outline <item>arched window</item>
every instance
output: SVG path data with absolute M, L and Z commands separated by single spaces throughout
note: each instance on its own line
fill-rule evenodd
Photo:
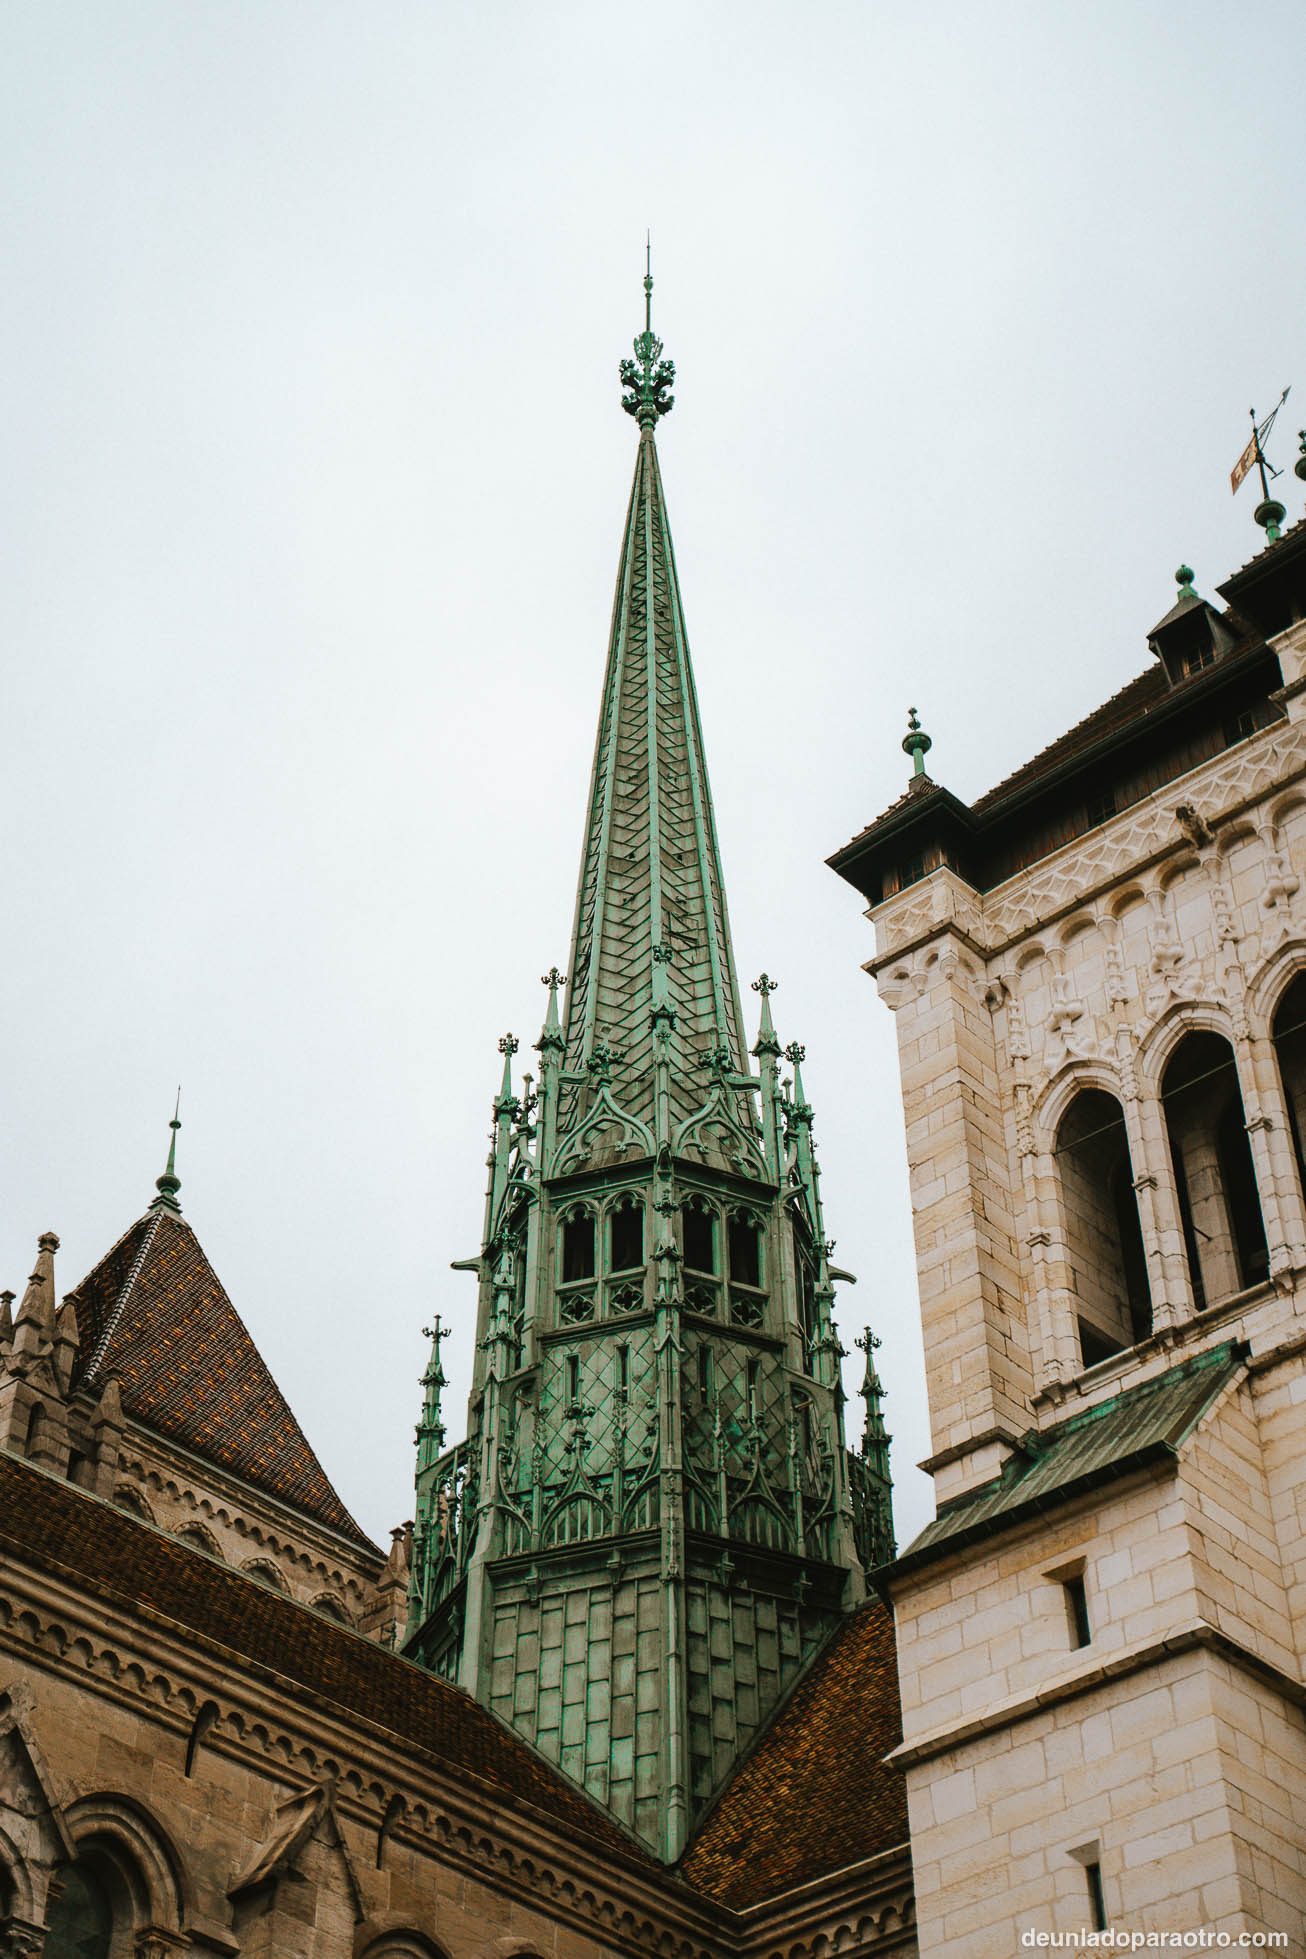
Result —
M 1161 1084 L 1194 1298 L 1199 1309 L 1264 1281 L 1268 1274 L 1268 1252 L 1233 1051 L 1227 1041 L 1213 1032 L 1197 1031 L 1185 1035 L 1167 1064 Z
M 644 1265 L 644 1218 L 643 1205 L 637 1197 L 628 1195 L 621 1198 L 611 1210 L 608 1219 L 609 1252 L 608 1269 L 613 1274 L 638 1268 Z
M 682 1219 L 684 1263 L 687 1271 L 714 1277 L 718 1272 L 716 1215 L 713 1207 L 701 1198 L 692 1197 L 687 1199 L 683 1209 Z
M 190 1547 L 201 1551 L 214 1558 L 221 1559 L 222 1555 L 216 1540 L 205 1526 L 197 1522 L 190 1522 L 180 1528 L 176 1533 L 178 1541 Z
M 1083 1364 L 1089 1366 L 1146 1338 L 1151 1332 L 1150 1288 L 1138 1212 L 1128 1140 L 1121 1105 L 1112 1095 L 1100 1089 L 1084 1089 L 1073 1099 L 1058 1128 L 1055 1149 L 1066 1241 Z
M 596 1266 L 595 1222 L 592 1211 L 578 1207 L 565 1216 L 562 1228 L 561 1251 L 561 1279 L 564 1284 L 591 1279 L 595 1276 Z
M 108 1858 L 90 1849 L 80 1855 L 59 1874 L 57 1893 L 48 1914 L 46 1939 L 42 1950 L 45 1959 L 117 1959 L 118 1952 L 131 1949 L 126 1942 L 135 1922 L 132 1897 L 120 1873 Z
M 242 1565 L 241 1570 L 247 1575 L 281 1593 L 286 1593 L 288 1589 L 284 1576 L 278 1567 L 269 1559 L 253 1559 Z
M 1272 1032 L 1299 1177 L 1306 1194 L 1306 1154 L 1303 1149 L 1303 1137 L 1306 1133 L 1306 973 L 1299 973 L 1283 994 L 1274 1017 Z
M 311 1608 L 323 1616 L 341 1625 L 348 1626 L 351 1622 L 347 1613 L 338 1597 L 330 1593 L 322 1593 L 310 1601 Z

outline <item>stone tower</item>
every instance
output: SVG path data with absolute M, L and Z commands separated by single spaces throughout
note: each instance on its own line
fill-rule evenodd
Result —
M 465 1443 L 444 1452 L 438 1321 L 419 1436 L 410 1655 L 462 1682 L 668 1861 L 801 1666 L 847 1609 L 864 1595 L 863 1566 L 891 1554 L 887 1467 L 875 1378 L 863 1454 L 845 1448 L 830 1266 L 798 1046 L 782 1050 L 771 1019 L 769 978 L 757 980 L 761 1025 L 749 1065 L 696 698 L 655 440 L 675 373 L 651 327 L 651 280 L 646 277 L 646 323 L 620 376 L 640 437 L 622 546 L 586 821 L 568 978 L 551 971 L 536 1081 L 513 1086 L 514 1038 L 504 1038 L 479 1276 L 475 1371 Z
M 1110 1927 L 1137 1933 L 1298 1934 L 1306 1916 L 1306 1736 L 1302 1724 L 1306 1578 L 1306 522 L 1280 533 L 1284 510 L 1266 495 L 1267 546 L 1207 603 L 1183 567 L 1176 602 L 1150 633 L 1151 664 L 1107 704 L 972 806 L 931 780 L 915 711 L 905 745 L 916 763 L 906 794 L 830 861 L 869 903 L 877 947 L 868 968 L 898 1024 L 939 1515 L 892 1568 L 920 1948 L 944 1959 L 1007 1959 L 1027 1934 Z

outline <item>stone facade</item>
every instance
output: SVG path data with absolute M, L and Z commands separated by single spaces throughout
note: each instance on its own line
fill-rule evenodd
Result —
M 922 1952 L 1009 1959 L 1024 1932 L 1087 1928 L 1299 1934 L 1306 1917 L 1306 1622 L 1302 1582 L 1303 1404 L 1306 1400 L 1306 1205 L 1303 1200 L 1301 1023 L 1306 1022 L 1306 641 L 1296 568 L 1290 604 L 1278 598 L 1271 632 L 1242 588 L 1205 629 L 1189 593 L 1153 644 L 1168 671 L 1138 681 L 1140 708 L 1109 710 L 969 812 L 926 779 L 832 862 L 871 899 L 877 949 L 867 968 L 897 1019 L 939 1516 L 894 1573 L 906 1771 Z M 1219 1347 L 1229 1351 L 1225 1383 L 1189 1425 L 1130 1454 L 1129 1426 L 1155 1389 Z M 1196 766 L 1165 763 L 1162 730 L 1149 747 L 1145 713 L 1181 715 Z M 1054 1451 L 1087 1467 L 1038 1503 L 1018 1501 Z M 1218 699 L 1243 674 L 1257 675 L 1254 713 L 1221 723 Z M 1276 550 L 1299 568 L 1302 538 L 1292 533 Z M 1095 790 L 1107 792 L 1105 812 L 1085 818 Z

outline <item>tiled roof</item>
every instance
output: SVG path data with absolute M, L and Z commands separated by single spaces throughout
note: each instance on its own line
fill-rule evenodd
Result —
M 947 1505 L 889 1569 L 890 1574 L 926 1562 L 930 1557 L 1016 1523 L 1054 1503 L 1063 1503 L 1110 1478 L 1172 1455 L 1242 1363 L 1241 1348 L 1230 1342 L 1213 1348 L 1160 1375 L 1086 1409 L 1063 1422 L 1026 1438 L 1025 1448 L 1006 1465 L 1001 1476 Z
M 76 1309 L 80 1346 L 79 1378 L 117 1376 L 128 1414 L 362 1547 L 376 1549 L 339 1499 L 188 1223 L 178 1215 L 152 1210 L 139 1220 L 68 1296 Z
M 979 814 L 1084 751 L 1104 737 L 1125 728 L 1163 700 L 1168 700 L 1174 692 L 1162 665 L 1158 661 L 1128 683 L 1094 711 L 979 798 L 970 807 Z
M 731 1779 L 692 1840 L 680 1867 L 689 1883 L 727 1907 L 741 1909 L 905 1843 L 909 1834 L 902 1774 L 883 1760 L 902 1738 L 892 1615 L 878 1600 L 860 1608 L 843 1623 Z
M 370 1641 L 21 1460 L 0 1453 L 0 1552 L 44 1571 L 69 1575 L 81 1592 L 163 1618 L 248 1665 L 277 1677 L 294 1696 L 384 1729 L 429 1756 L 443 1774 L 487 1786 L 502 1807 L 539 1813 L 564 1833 L 616 1853 L 650 1871 L 658 1868 L 614 1823 L 464 1692 Z

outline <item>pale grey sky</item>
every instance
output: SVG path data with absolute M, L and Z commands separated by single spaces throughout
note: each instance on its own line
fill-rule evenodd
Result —
M 639 326 L 644 226 L 654 227 L 656 322 L 681 375 L 660 447 L 691 632 L 742 980 L 770 969 L 781 1036 L 806 1042 L 830 1233 L 861 1283 L 841 1304 L 845 1342 L 870 1318 L 884 1337 L 903 1539 L 928 1515 L 925 1422 L 892 1020 L 862 972 L 871 930 L 822 859 L 899 793 L 908 702 L 933 734 L 932 773 L 975 796 L 1140 670 L 1182 558 L 1205 592 L 1255 549 L 1251 490 L 1228 495 L 1248 411 L 1296 382 L 1273 455 L 1288 465 L 1306 406 L 1301 4 L 884 4 L 452 5 L 314 0 L 8 0 L 0 12 L 3 761 L 0 1284 L 21 1286 L 39 1230 L 59 1230 L 61 1288 L 79 1279 L 153 1195 L 176 1081 L 183 1082 L 182 1204 L 345 1498 L 376 1535 L 409 1514 L 422 1325 L 437 1308 L 454 1321 L 449 1422 L 460 1433 L 470 1346 L 471 1283 L 446 1268 L 477 1245 L 497 1036 L 537 1032 L 545 968 L 565 960 L 608 615 L 636 432 L 619 410 L 616 365 Z

